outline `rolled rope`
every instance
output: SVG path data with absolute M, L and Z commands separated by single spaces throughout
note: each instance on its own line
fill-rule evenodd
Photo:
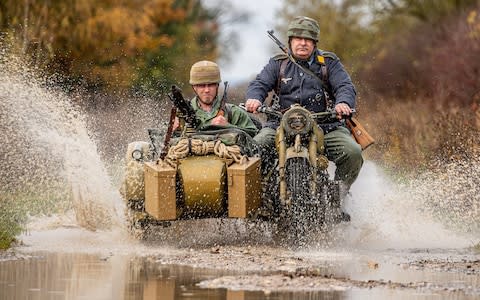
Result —
M 184 158 L 188 156 L 190 152 L 196 155 L 206 155 L 212 153 L 216 155 L 221 158 L 228 159 L 233 159 L 236 163 L 242 164 L 246 162 L 247 158 L 246 156 L 241 154 L 241 148 L 237 145 L 227 146 L 219 140 L 215 141 L 203 141 L 199 139 L 192 139 L 184 138 L 179 141 L 175 146 L 170 147 L 167 155 L 166 160 L 171 162 L 180 159 Z

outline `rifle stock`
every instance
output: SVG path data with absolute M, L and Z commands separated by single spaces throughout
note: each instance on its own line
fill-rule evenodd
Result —
M 168 128 L 164 140 L 164 145 L 159 157 L 162 161 L 165 158 L 168 152 L 169 148 L 170 140 L 172 136 L 173 132 L 173 128 L 175 120 L 177 108 L 172 106 L 171 110 Z
M 364 150 L 376 142 L 374 140 L 371 136 L 366 130 L 359 122 L 356 118 L 352 117 L 346 120 L 347 127 L 351 130 L 352 134 L 356 141 L 361 146 L 362 150 Z
M 227 118 L 226 113 L 226 105 L 227 97 L 228 81 L 225 81 L 224 84 L 224 92 L 222 97 L 221 100 L 220 108 L 217 114 L 217 115 L 221 115 Z M 231 120 L 226 120 L 229 121 Z

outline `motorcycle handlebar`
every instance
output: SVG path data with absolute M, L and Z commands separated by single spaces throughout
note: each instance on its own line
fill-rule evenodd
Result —
M 334 110 L 327 110 L 329 111 L 315 113 L 311 113 L 312 118 L 318 121 L 322 121 L 324 122 L 328 120 L 338 119 L 338 115 L 336 111 Z M 272 108 L 268 106 L 259 106 L 256 111 L 260 113 L 263 113 L 276 117 L 280 119 L 282 118 L 284 112 L 279 111 Z M 345 115 L 342 115 L 342 119 L 346 119 L 348 118 L 355 113 L 356 113 L 356 109 L 351 109 L 351 113 L 349 116 Z M 244 109 L 246 110 L 244 104 L 240 104 L 239 106 Z

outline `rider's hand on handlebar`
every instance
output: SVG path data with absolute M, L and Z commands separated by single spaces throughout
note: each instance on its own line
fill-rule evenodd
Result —
M 260 107 L 262 103 L 257 99 L 247 99 L 247 100 L 245 103 L 245 107 L 248 112 L 251 112 L 256 113 L 258 108 L 259 107 Z
M 343 117 L 348 116 L 351 114 L 352 110 L 348 104 L 344 103 L 340 103 L 335 106 L 335 110 L 337 114 L 337 118 L 340 119 L 345 118 Z

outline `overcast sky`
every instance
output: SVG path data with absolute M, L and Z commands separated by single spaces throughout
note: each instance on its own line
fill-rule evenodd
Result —
M 276 50 L 275 45 L 267 35 L 266 31 L 275 28 L 274 15 L 283 1 L 273 0 L 203 0 L 207 6 L 217 3 L 230 2 L 233 7 L 240 10 L 247 11 L 250 15 L 250 21 L 243 24 L 228 25 L 235 26 L 234 30 L 239 33 L 238 46 L 229 63 L 221 63 L 222 79 L 227 80 L 233 83 L 237 81 L 248 80 L 254 77 L 263 67 L 271 56 L 281 50 Z M 226 27 L 227 32 L 231 29 Z

